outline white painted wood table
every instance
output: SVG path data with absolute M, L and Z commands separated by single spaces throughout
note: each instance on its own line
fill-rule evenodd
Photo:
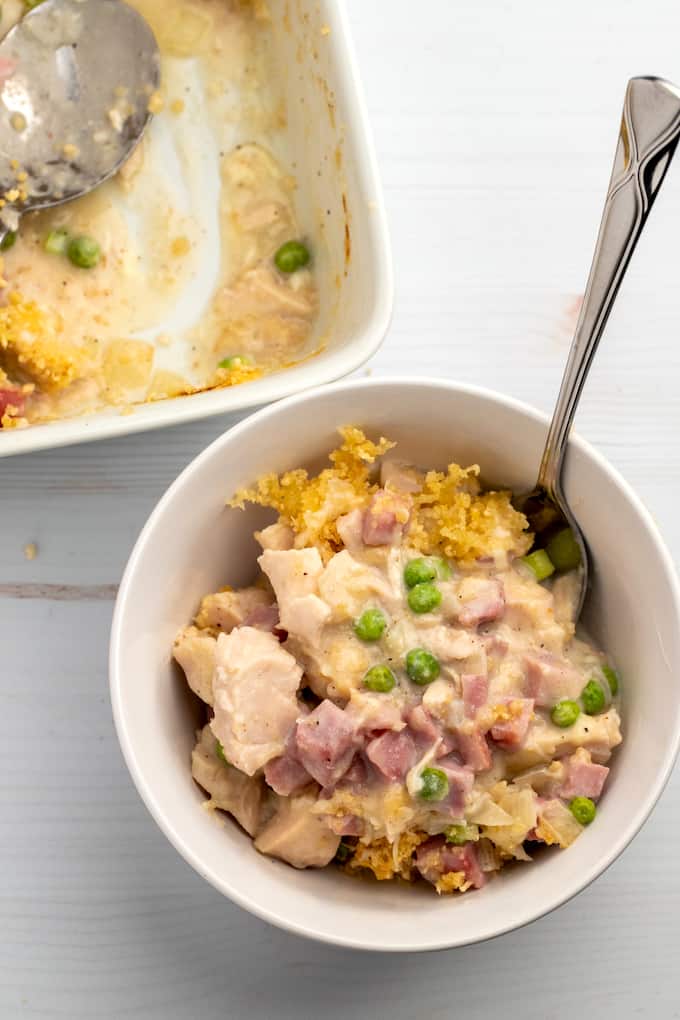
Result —
M 191 458 L 234 420 L 221 418 L 158 433 L 0 462 L 0 635 L 2 647 L 0 737 L 0 1017 L 96 1018 L 369 1018 L 513 1017 L 552 1020 L 581 1013 L 599 1018 L 680 1018 L 677 954 L 680 941 L 680 777 L 676 774 L 649 823 L 622 859 L 591 888 L 562 910 L 514 935 L 462 951 L 418 957 L 374 957 L 317 946 L 270 928 L 218 896 L 178 857 L 142 807 L 119 754 L 110 715 L 106 660 L 113 595 L 132 543 L 158 496 Z M 483 383 L 548 409 L 554 399 L 591 253 L 610 168 L 625 82 L 632 73 L 656 73 L 680 81 L 680 8 L 675 0 L 539 3 L 351 0 L 350 5 L 387 194 L 397 272 L 397 297 L 393 330 L 369 369 L 376 374 L 417 371 Z M 578 427 L 626 476 L 654 512 L 676 558 L 680 557 L 679 481 L 680 379 L 680 160 L 671 171 L 612 319 L 579 415 Z M 40 555 L 28 562 L 22 548 L 36 542 Z

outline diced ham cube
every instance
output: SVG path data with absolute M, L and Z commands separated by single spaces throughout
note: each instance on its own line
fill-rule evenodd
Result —
M 486 737 L 482 733 L 475 729 L 469 732 L 463 729 L 459 729 L 456 735 L 457 745 L 465 764 L 475 772 L 479 772 L 489 769 L 493 763 Z
M 301 790 L 311 782 L 312 778 L 305 768 L 293 757 L 289 754 L 285 754 L 270 761 L 265 765 L 264 774 L 267 783 L 279 796 L 288 796 Z
M 433 718 L 420 703 L 410 710 L 406 717 L 409 726 L 413 732 L 416 739 L 428 745 L 434 744 L 441 736 L 441 730 Z
M 333 833 L 342 836 L 362 836 L 365 828 L 363 820 L 355 815 L 336 816 L 323 815 L 321 816 Z
M 416 853 L 416 866 L 423 878 L 434 884 L 444 875 L 453 872 L 463 872 L 467 881 L 477 888 L 481 888 L 485 883 L 486 879 L 479 862 L 476 846 L 471 842 L 459 847 L 446 843 L 444 836 L 440 835 L 430 838 L 418 846 Z
M 526 655 L 524 661 L 526 676 L 524 691 L 527 697 L 533 698 L 538 707 L 551 707 L 562 699 L 578 699 L 585 682 L 579 671 L 569 662 L 546 652 Z
M 438 835 L 430 838 L 419 845 L 416 850 L 416 866 L 422 877 L 433 884 L 437 882 L 443 873 L 443 864 L 442 855 L 446 842 L 443 835 Z
M 363 516 L 362 536 L 364 543 L 369 546 L 392 545 L 401 539 L 410 516 L 411 500 L 406 496 L 393 491 L 383 490 L 377 490 Z
M 458 620 L 463 627 L 476 627 L 484 623 L 492 622 L 502 617 L 505 610 L 505 599 L 503 583 L 499 580 L 476 577 L 467 577 L 461 583 L 458 590 L 460 604 L 458 612 Z
M 356 754 L 344 775 L 341 783 L 342 787 L 346 789 L 350 788 L 356 791 L 364 789 L 369 777 L 369 767 L 361 754 Z
M 577 796 L 581 796 L 596 800 L 600 796 L 609 772 L 609 768 L 586 760 L 577 753 L 567 760 L 567 769 L 566 778 L 559 791 L 559 795 L 565 799 L 570 799 Z
M 451 872 L 464 872 L 467 881 L 471 882 L 474 888 L 481 888 L 486 883 L 486 877 L 479 863 L 476 845 L 472 841 L 460 846 L 446 845 L 442 852 L 442 858 L 445 874 Z
M 455 818 L 460 818 L 464 813 L 467 795 L 471 792 L 474 782 L 474 773 L 469 767 L 461 765 L 452 755 L 437 761 L 437 768 L 441 768 L 446 774 L 449 784 L 449 793 L 446 799 L 437 806 L 445 810 Z
M 406 730 L 399 732 L 389 731 L 374 739 L 367 745 L 366 750 L 367 757 L 381 774 L 385 778 L 391 781 L 403 781 L 407 773 L 413 766 L 417 759 L 417 752 L 415 743 L 412 736 Z
M 356 733 L 352 720 L 346 713 L 326 698 L 304 719 L 298 721 L 295 736 L 296 756 L 308 772 L 323 787 L 336 783 L 347 771 L 354 757 Z
M 474 717 L 478 709 L 487 702 L 488 696 L 489 684 L 487 675 L 473 674 L 463 674 L 461 679 L 465 712 L 466 716 L 470 718 Z
M 532 699 L 510 699 L 507 703 L 511 718 L 494 723 L 491 729 L 491 736 L 500 747 L 506 750 L 515 750 L 522 746 L 527 734 L 533 713 L 534 703 Z

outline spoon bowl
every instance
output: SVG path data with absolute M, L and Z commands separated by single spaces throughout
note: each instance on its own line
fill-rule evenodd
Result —
M 145 19 L 121 0 L 44 0 L 8 33 L 0 45 L 0 221 L 4 232 L 16 230 L 21 214 L 54 206 L 86 194 L 116 172 L 137 145 L 151 117 L 160 80 L 160 57 L 156 40 Z

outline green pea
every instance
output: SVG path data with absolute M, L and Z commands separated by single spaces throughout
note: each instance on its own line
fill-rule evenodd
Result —
M 538 549 L 521 558 L 523 562 L 532 570 L 537 581 L 540 582 L 548 578 L 555 572 L 555 568 L 548 555 L 544 549 Z
M 602 669 L 603 674 L 609 686 L 613 698 L 617 695 L 619 688 L 619 676 L 616 670 L 609 666 L 603 666 Z
M 246 355 L 236 355 L 234 356 L 227 357 L 218 362 L 218 367 L 231 371 L 237 368 L 252 365 L 254 360 Z
M 440 664 L 436 657 L 424 649 L 420 648 L 416 648 L 409 651 L 406 657 L 406 671 L 410 679 L 415 683 L 421 686 L 425 686 L 436 680 L 440 673 Z
M 65 254 L 69 243 L 70 236 L 67 230 L 63 229 L 57 229 L 49 232 L 45 240 L 44 245 L 45 251 L 51 254 L 57 255 L 61 255 Z
M 101 248 L 97 241 L 90 237 L 85 235 L 81 235 L 72 239 L 69 243 L 66 250 L 69 259 L 76 267 L 87 269 L 94 268 L 100 260 L 101 256 Z
M 0 243 L 0 251 L 4 252 L 10 250 L 16 242 L 18 235 L 18 231 L 7 231 L 2 239 Z
M 231 766 L 231 764 L 227 758 L 225 754 L 224 748 L 220 741 L 217 739 L 215 750 L 216 755 L 225 766 Z
M 556 533 L 547 543 L 546 550 L 551 562 L 558 571 L 567 571 L 577 568 L 581 561 L 581 551 L 571 528 L 565 528 Z
M 342 864 L 346 863 L 353 855 L 354 851 L 353 847 L 346 843 L 341 841 L 335 855 L 335 861 Z
M 575 819 L 583 826 L 589 825 L 594 820 L 596 813 L 596 805 L 589 797 L 577 796 L 570 801 L 569 808 Z
M 409 607 L 414 613 L 421 614 L 430 612 L 439 606 L 442 600 L 442 595 L 436 585 L 430 582 L 416 584 L 409 592 L 407 599 Z
M 308 249 L 302 242 L 295 240 L 291 240 L 282 245 L 277 251 L 274 256 L 274 260 L 277 267 L 281 272 L 288 274 L 292 273 L 306 266 L 310 260 L 310 253 Z
M 396 679 L 390 668 L 384 665 L 377 665 L 368 670 L 363 679 L 364 686 L 371 691 L 382 693 L 388 693 L 393 689 L 396 683 Z
M 605 705 L 605 694 L 600 684 L 592 678 L 586 685 L 581 693 L 581 699 L 585 713 L 589 715 L 595 715 L 601 712 Z
M 444 771 L 437 768 L 428 767 L 423 769 L 420 775 L 421 785 L 417 795 L 422 799 L 428 801 L 440 801 L 446 797 L 449 791 L 449 786 L 448 779 Z
M 451 570 L 447 562 L 439 557 L 422 557 L 411 560 L 406 566 L 404 572 L 404 579 L 406 586 L 410 589 L 419 584 L 437 579 L 446 580 L 451 577 Z
M 556 703 L 551 712 L 551 718 L 553 723 L 558 727 L 565 728 L 572 726 L 576 721 L 580 714 L 580 709 L 578 703 L 572 700 L 566 699 Z
M 479 838 L 479 830 L 477 825 L 469 824 L 455 824 L 447 827 L 444 831 L 446 842 L 456 845 L 462 845 L 470 841 L 477 841 Z
M 384 632 L 387 625 L 386 619 L 381 610 L 374 608 L 364 611 L 354 624 L 354 632 L 359 639 L 366 642 L 373 642 L 379 640 Z

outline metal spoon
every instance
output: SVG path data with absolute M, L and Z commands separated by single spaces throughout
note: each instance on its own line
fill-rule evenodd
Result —
M 121 0 L 44 0 L 10 31 L 0 45 L 0 202 L 0 245 L 9 231 L 16 231 L 21 214 L 61 204 L 86 194 L 116 172 L 138 143 L 151 116 L 152 97 L 160 83 L 160 57 L 156 41 L 147 21 Z
M 576 616 L 580 615 L 588 585 L 588 555 L 585 540 L 565 497 L 562 484 L 562 473 L 568 440 L 578 402 L 592 361 L 628 265 L 680 138 L 680 89 L 659 78 L 639 77 L 630 80 L 627 87 L 615 161 L 594 256 L 574 337 L 543 454 L 535 489 L 522 500 L 522 507 L 536 533 L 536 547 L 544 546 L 550 535 L 567 526 L 571 528 L 581 553 L 581 583 Z

